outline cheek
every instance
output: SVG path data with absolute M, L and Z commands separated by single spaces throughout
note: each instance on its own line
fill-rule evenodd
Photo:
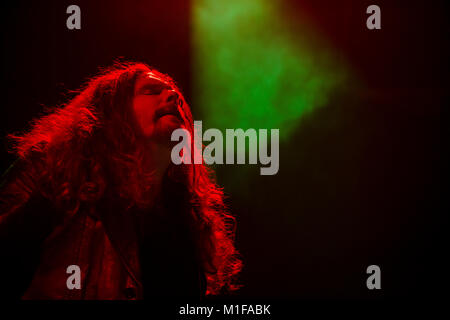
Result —
M 156 107 L 155 107 L 157 102 L 156 99 L 150 96 L 143 96 L 141 97 L 136 97 L 133 101 L 133 109 L 134 115 L 138 124 L 140 125 L 141 129 L 144 133 L 144 134 L 148 134 L 153 126 L 153 122 L 154 114 Z

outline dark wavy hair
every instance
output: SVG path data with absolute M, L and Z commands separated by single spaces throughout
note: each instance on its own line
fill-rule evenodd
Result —
M 140 140 L 131 110 L 131 103 L 134 93 L 135 83 L 139 75 L 150 71 L 172 85 L 179 95 L 185 125 L 193 137 L 193 118 L 189 107 L 180 91 L 172 79 L 143 63 L 122 62 L 101 71 L 99 75 L 92 78 L 78 91 L 76 96 L 66 104 L 56 107 L 45 115 L 33 121 L 30 130 L 23 134 L 9 135 L 14 143 L 14 152 L 22 159 L 38 154 L 40 165 L 39 174 L 46 177 L 44 194 L 58 206 L 71 213 L 76 213 L 82 204 L 94 203 L 99 200 L 110 190 L 120 197 L 129 206 L 146 207 L 149 203 L 148 192 L 151 187 L 152 175 L 145 166 L 143 160 L 143 145 Z M 205 272 L 207 280 L 207 294 L 216 294 L 236 289 L 235 276 L 240 272 L 242 264 L 234 245 L 235 221 L 226 208 L 223 191 L 216 183 L 211 170 L 202 164 L 182 164 L 178 166 L 171 164 L 163 179 L 162 186 L 167 188 L 178 186 L 186 196 L 180 198 L 181 204 L 189 214 L 190 220 L 189 226 L 195 238 L 198 259 Z

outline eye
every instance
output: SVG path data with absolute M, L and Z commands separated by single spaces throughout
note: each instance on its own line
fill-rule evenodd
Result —
M 165 88 L 165 86 L 161 84 L 146 84 L 139 90 L 139 94 L 144 95 L 158 95 L 162 93 L 162 92 Z
M 146 95 L 159 95 L 162 91 L 162 89 L 160 88 L 146 88 L 141 91 L 141 94 Z

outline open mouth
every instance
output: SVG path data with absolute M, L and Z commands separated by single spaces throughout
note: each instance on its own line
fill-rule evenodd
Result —
M 169 115 L 177 117 L 179 119 L 181 119 L 181 117 L 178 111 L 178 109 L 176 105 L 174 104 L 170 104 L 168 105 L 163 107 L 159 109 L 155 112 L 155 120 L 158 120 L 163 117 Z

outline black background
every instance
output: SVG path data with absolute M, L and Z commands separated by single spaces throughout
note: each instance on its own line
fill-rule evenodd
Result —
M 351 64 L 365 84 L 364 90 L 337 92 L 329 104 L 303 119 L 292 140 L 280 146 L 280 172 L 274 176 L 247 175 L 241 182 L 246 192 L 236 192 L 225 185 L 232 211 L 238 220 L 237 243 L 245 264 L 239 281 L 245 286 L 235 294 L 240 297 L 351 298 L 374 298 L 436 295 L 446 288 L 447 266 L 444 260 L 449 251 L 444 244 L 444 210 L 441 205 L 441 180 L 443 176 L 442 115 L 448 96 L 448 15 L 443 1 L 284 1 L 287 18 L 295 20 L 297 12 L 306 12 L 315 25 Z M 7 153 L 6 133 L 26 129 L 29 121 L 42 113 L 43 107 L 64 103 L 69 96 L 67 90 L 76 89 L 101 66 L 110 66 L 117 57 L 145 62 L 174 77 L 190 102 L 192 76 L 190 38 L 190 2 L 183 0 L 160 1 L 76 1 L 2 2 L 0 23 L 2 44 L 1 130 L 2 144 L 1 170 L 5 170 L 15 157 Z M 370 31 L 365 27 L 366 7 L 378 3 L 382 13 L 382 30 Z M 369 291 L 366 287 L 366 267 L 372 264 L 380 265 L 382 274 L 382 290 Z M 66 7 L 72 4 L 81 6 L 82 28 L 76 31 L 66 29 Z M 218 168 L 218 182 L 228 171 L 239 169 Z

